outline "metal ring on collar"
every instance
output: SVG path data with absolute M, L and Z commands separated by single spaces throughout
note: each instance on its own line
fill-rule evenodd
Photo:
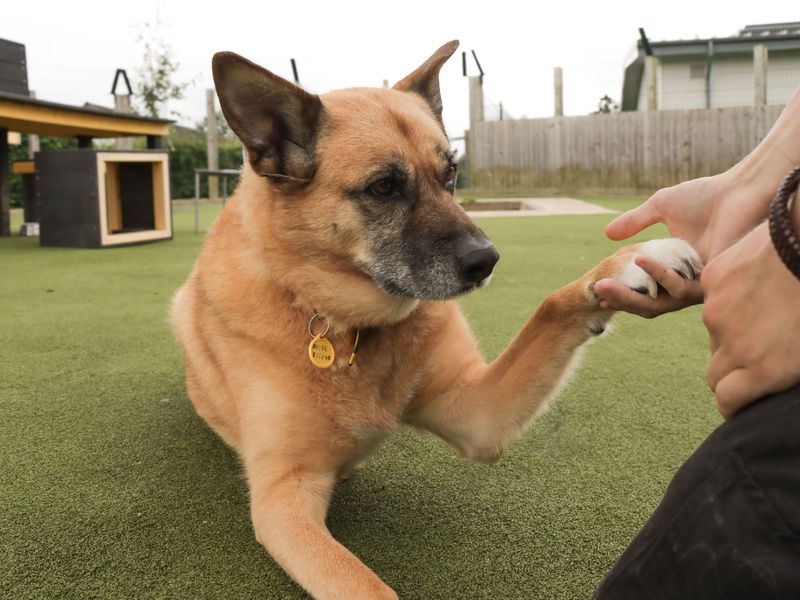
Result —
M 317 337 L 312 330 L 312 326 L 316 318 L 325 319 L 326 326 L 324 331 L 318 336 L 323 339 L 328 332 L 330 328 L 330 323 L 326 318 L 321 315 L 317 313 L 312 316 L 308 324 L 308 331 L 309 335 L 313 338 Z

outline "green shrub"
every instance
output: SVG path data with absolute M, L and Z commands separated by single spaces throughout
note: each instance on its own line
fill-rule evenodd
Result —
M 167 138 L 167 146 L 169 150 L 170 164 L 170 177 L 171 195 L 173 199 L 194 198 L 194 170 L 207 168 L 206 147 L 206 141 L 203 137 L 191 138 L 184 136 L 172 138 Z M 225 141 L 219 144 L 219 164 L 221 169 L 239 169 L 242 164 L 242 153 L 240 143 L 233 141 Z M 202 176 L 201 181 L 200 197 L 208 197 L 208 177 Z M 232 192 L 236 182 L 229 178 L 228 185 L 228 194 Z M 220 194 L 222 189 L 220 183 Z

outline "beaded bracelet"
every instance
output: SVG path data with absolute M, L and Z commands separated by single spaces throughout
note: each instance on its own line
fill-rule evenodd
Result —
M 800 166 L 798 166 L 786 177 L 773 200 L 770 207 L 769 216 L 769 226 L 771 239 L 776 251 L 785 265 L 799 280 L 800 278 L 800 232 L 794 231 L 790 215 L 792 204 L 796 203 L 797 190 L 800 179 Z

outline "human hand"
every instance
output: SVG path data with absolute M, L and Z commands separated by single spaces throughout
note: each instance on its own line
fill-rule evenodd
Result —
M 613 241 L 626 239 L 658 222 L 666 224 L 671 234 L 687 241 L 697 250 L 705 263 L 732 244 L 766 217 L 770 200 L 780 181 L 763 181 L 755 178 L 743 167 L 738 165 L 732 169 L 712 177 L 705 177 L 684 182 L 672 187 L 660 189 L 640 206 L 621 215 L 606 226 L 606 233 Z
M 636 257 L 635 263 L 652 277 L 662 289 L 656 298 L 636 291 L 613 279 L 602 279 L 594 284 L 594 292 L 601 298 L 600 307 L 617 310 L 621 310 L 647 318 L 653 318 L 662 314 L 679 310 L 704 301 L 699 277 L 691 278 L 683 277 L 677 272 L 653 257 L 641 255 Z
M 797 340 L 800 329 L 800 282 L 783 264 L 772 245 L 767 224 L 763 223 L 709 263 L 703 271 L 701 282 L 705 295 L 703 318 L 710 336 L 712 357 L 707 376 L 708 384 L 716 395 L 719 411 L 726 419 L 747 404 L 765 395 L 786 389 L 800 381 L 800 345 Z

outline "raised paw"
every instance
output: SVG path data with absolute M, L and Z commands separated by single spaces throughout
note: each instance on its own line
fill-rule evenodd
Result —
M 642 294 L 646 294 L 655 299 L 658 295 L 658 284 L 652 277 L 634 262 L 637 256 L 644 255 L 651 257 L 666 265 L 675 271 L 683 278 L 693 280 L 698 278 L 702 270 L 703 264 L 701 258 L 690 244 L 678 238 L 652 240 L 626 248 L 625 261 L 621 264 L 621 269 L 613 278 L 630 288 Z

